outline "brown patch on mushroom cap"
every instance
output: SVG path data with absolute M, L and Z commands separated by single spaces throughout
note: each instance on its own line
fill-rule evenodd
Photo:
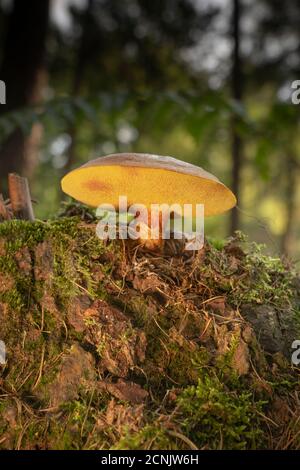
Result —
M 112 187 L 111 185 L 102 181 L 100 181 L 96 179 L 92 179 L 85 181 L 83 184 L 83 186 L 87 188 L 87 190 L 94 191 L 108 191 L 113 188 Z

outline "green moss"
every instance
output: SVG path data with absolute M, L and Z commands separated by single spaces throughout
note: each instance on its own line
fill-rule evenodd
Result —
M 239 376 L 237 372 L 233 366 L 233 358 L 240 341 L 240 337 L 237 333 L 236 335 L 232 337 L 230 345 L 228 349 L 224 354 L 220 355 L 216 358 L 215 362 L 217 373 L 219 378 L 225 382 L 229 382 L 237 387 L 239 386 L 240 380 Z
M 287 430 L 286 423 L 272 417 L 274 397 L 279 397 L 293 406 L 293 394 L 298 393 L 299 382 L 289 364 L 267 355 L 260 346 L 258 337 L 249 338 L 249 371 L 238 377 L 233 361 L 246 324 L 240 314 L 240 306 L 248 302 L 253 306 L 264 303 L 281 312 L 294 306 L 296 294 L 293 285 L 296 274 L 279 260 L 266 257 L 257 246 L 251 246 L 245 254 L 240 248 L 245 243 L 242 237 L 226 242 L 210 239 L 202 256 L 186 263 L 181 259 L 161 260 L 136 253 L 132 260 L 116 242 L 105 244 L 96 237 L 94 225 L 83 223 L 78 216 L 43 222 L 10 221 L 0 224 L 1 251 L 0 268 L 4 280 L 0 296 L 3 318 L 1 334 L 9 346 L 8 363 L 1 378 L 8 396 L 0 400 L 0 416 L 11 404 L 11 395 L 23 403 L 21 424 L 10 430 L 14 445 L 21 441 L 21 448 L 80 449 L 86 448 L 121 449 L 176 449 L 203 448 L 250 449 L 266 447 L 270 436 L 284 436 Z M 86 318 L 77 331 L 70 318 L 70 308 L 78 296 L 84 296 L 83 308 L 95 299 L 106 299 L 108 316 L 110 305 L 119 308 L 126 317 L 126 330 L 116 324 L 116 335 L 100 325 L 98 318 Z M 68 381 L 75 390 L 76 400 L 60 402 L 55 410 L 45 411 L 52 403 L 53 384 L 57 381 L 65 355 L 75 344 L 80 346 L 79 361 L 83 361 L 81 377 L 83 381 L 76 390 L 76 379 L 67 366 Z M 132 381 L 150 394 L 143 404 L 138 405 L 115 393 L 99 390 L 99 379 L 118 383 L 120 373 L 127 384 Z M 160 285 L 142 294 L 132 280 L 141 273 L 141 279 L 153 274 Z M 22 272 L 15 254 L 26 246 L 33 261 L 26 272 Z M 217 335 L 224 333 L 233 339 L 225 354 L 220 354 Z M 37 246 L 43 242 L 48 249 L 43 273 L 43 259 L 37 261 Z M 0 430 L 7 433 L 8 423 L 0 417 Z M 35 262 L 43 275 L 36 279 Z M 221 296 L 225 300 L 219 306 L 213 301 Z M 107 358 L 106 351 L 113 341 L 114 347 Z M 87 353 L 92 356 L 91 366 L 87 366 Z M 144 354 L 144 336 L 147 342 Z
M 60 423 L 52 420 L 50 424 L 48 433 L 47 440 L 49 444 L 49 447 L 58 450 L 78 450 L 77 442 L 74 438 L 74 434 L 68 429 Z
M 117 305 L 121 306 L 124 310 L 130 314 L 134 322 L 137 327 L 146 327 L 153 322 L 151 315 L 154 312 L 149 311 L 149 307 L 146 300 L 142 297 L 137 295 L 133 295 L 125 304 L 120 298 L 115 301 Z
M 31 222 L 27 221 L 17 220 L 6 221 L 0 224 L 0 237 L 4 237 L 6 241 L 7 254 L 12 254 L 19 250 L 23 246 L 31 247 L 37 243 L 42 242 L 49 227 L 48 223 L 40 221 Z
M 174 340 L 169 340 L 162 335 L 157 335 L 150 343 L 148 347 L 147 361 L 144 368 L 147 372 L 149 367 L 150 382 L 152 386 L 155 386 L 155 395 L 162 385 L 165 390 L 165 384 L 174 385 L 180 385 L 196 383 L 198 379 L 200 370 L 207 365 L 209 359 L 209 355 L 206 349 L 192 345 L 187 341 L 182 338 L 180 344 Z M 166 372 L 163 374 L 159 373 L 162 369 Z
M 2 299 L 13 308 L 19 310 L 28 304 L 28 293 L 36 300 L 42 299 L 44 292 L 44 283 L 33 279 L 32 275 L 26 276 L 20 270 L 14 258 L 15 253 L 23 247 L 28 248 L 33 258 L 35 248 L 40 242 L 48 241 L 51 245 L 53 253 L 53 273 L 50 289 L 49 282 L 46 288 L 47 293 L 53 295 L 60 306 L 66 306 L 69 300 L 76 295 L 86 292 L 93 298 L 99 297 L 101 292 L 105 298 L 105 290 L 102 285 L 94 281 L 91 274 L 91 266 L 104 252 L 103 243 L 96 236 L 94 230 L 81 228 L 78 224 L 78 217 L 66 218 L 45 222 L 39 221 L 31 222 L 14 220 L 2 223 L 0 227 L 0 237 L 4 237 L 6 241 L 5 246 L 6 252 L 4 256 L 0 256 L 0 271 L 12 275 L 15 281 L 16 287 L 5 293 Z M 111 271 L 113 264 L 106 263 L 105 268 L 107 272 Z M 116 248 L 112 245 L 109 249 L 113 252 Z
M 24 308 L 26 300 L 20 289 L 16 288 L 12 288 L 12 289 L 3 293 L 2 293 L 0 297 L 2 302 L 9 305 L 12 310 L 20 311 Z
M 112 449 L 117 450 L 140 450 L 144 449 L 149 450 L 153 449 L 160 450 L 158 449 L 167 450 L 176 450 L 177 448 L 173 441 L 168 434 L 166 429 L 157 423 L 145 426 L 142 430 L 137 433 L 133 434 L 125 431 L 125 436 L 121 438 L 119 442 L 112 447 Z
M 264 444 L 263 424 L 260 415 L 266 402 L 262 401 L 255 401 L 253 393 L 244 391 L 238 392 L 227 387 L 216 377 L 211 377 L 210 374 L 204 373 L 196 385 L 185 388 L 180 394 L 176 402 L 176 411 L 172 421 L 176 423 L 176 432 L 169 432 L 169 420 L 167 416 L 160 420 L 156 419 L 154 414 L 150 423 L 136 433 L 128 432 L 112 447 L 115 449 L 186 449 L 192 448 L 225 449 L 232 449 L 239 450 L 261 448 Z
M 263 432 L 258 412 L 261 413 L 264 402 L 261 401 L 255 402 L 252 392 L 245 391 L 238 393 L 234 390 L 230 390 L 216 377 L 210 377 L 206 375 L 199 381 L 198 385 L 189 387 L 182 392 L 178 400 L 179 421 L 183 432 L 188 436 L 192 438 L 198 448 L 207 447 L 211 449 L 250 449 L 262 447 L 263 442 Z
M 238 306 L 242 303 L 270 303 L 277 308 L 282 308 L 289 304 L 294 294 L 292 286 L 292 281 L 295 277 L 295 272 L 291 269 L 286 267 L 280 258 L 273 258 L 263 254 L 263 246 L 255 243 L 246 243 L 246 237 L 238 233 L 238 237 L 234 239 L 233 255 L 226 250 L 231 246 L 232 240 L 222 245 L 213 241 L 208 242 L 207 257 L 201 268 L 203 277 L 207 280 L 209 286 L 215 290 L 228 294 L 228 300 L 233 306 Z M 241 253 L 234 254 L 235 246 Z M 242 247 L 245 251 L 245 255 L 242 255 Z
M 207 242 L 218 251 L 222 251 L 226 243 L 225 240 L 215 238 L 211 237 L 207 237 Z
M 293 278 L 293 273 L 287 270 L 280 259 L 272 258 L 262 255 L 258 248 L 257 251 L 252 251 L 246 258 L 244 268 L 249 274 L 247 281 L 239 283 L 238 290 L 235 294 L 235 302 L 241 301 L 245 302 L 262 304 L 265 303 L 271 303 L 279 308 L 285 307 L 289 304 L 293 294 L 291 282 Z

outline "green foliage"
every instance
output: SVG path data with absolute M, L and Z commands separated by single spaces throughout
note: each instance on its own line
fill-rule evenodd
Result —
M 187 448 L 230 449 L 234 450 L 255 449 L 262 447 L 264 443 L 264 439 L 261 414 L 266 401 L 255 400 L 253 393 L 244 390 L 238 391 L 235 387 L 231 389 L 215 376 L 213 376 L 207 371 L 202 373 L 197 385 L 190 386 L 182 390 L 176 401 L 176 410 L 173 418 L 178 429 L 173 433 L 169 431 L 168 420 L 166 416 L 157 420 L 153 414 L 151 424 L 146 425 L 137 433 L 126 433 L 113 448 L 118 449 L 176 449 Z
M 262 443 L 262 430 L 258 415 L 262 408 L 263 402 L 253 402 L 253 396 L 252 392 L 239 392 L 229 389 L 215 377 L 210 377 L 206 374 L 199 382 L 197 386 L 192 386 L 183 391 L 178 400 L 178 408 L 181 415 L 181 427 L 193 440 L 199 448 L 206 447 L 213 449 L 223 449 L 221 448 L 234 449 L 259 448 Z
M 151 449 L 176 450 L 179 448 L 176 444 L 175 440 L 171 438 L 167 431 L 163 426 L 158 423 L 155 423 L 150 425 L 145 426 L 142 430 L 135 434 L 129 433 L 120 439 L 120 441 L 112 448 L 115 450 L 134 450 Z
M 292 280 L 294 276 L 293 270 L 287 271 L 286 267 L 280 258 L 275 258 L 262 254 L 263 246 L 253 243 L 248 247 L 249 251 L 245 261 L 245 268 L 250 274 L 249 279 L 253 280 L 252 284 L 241 282 L 238 287 L 238 293 L 240 290 L 241 299 L 245 302 L 255 302 L 259 304 L 268 303 L 276 304 L 278 308 L 283 307 L 289 304 L 289 300 L 292 296 Z

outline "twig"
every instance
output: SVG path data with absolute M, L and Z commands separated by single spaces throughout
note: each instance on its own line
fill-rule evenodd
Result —
M 182 434 L 178 432 L 170 430 L 167 430 L 168 434 L 171 435 L 171 436 L 179 439 L 186 443 L 190 448 L 190 449 L 195 450 L 199 450 L 198 448 L 189 438 Z
M 32 391 L 36 389 L 36 388 L 40 382 L 42 375 L 43 368 L 44 364 L 45 350 L 45 345 L 44 343 L 42 350 L 41 359 L 40 363 L 39 372 L 36 381 L 33 386 L 32 389 Z

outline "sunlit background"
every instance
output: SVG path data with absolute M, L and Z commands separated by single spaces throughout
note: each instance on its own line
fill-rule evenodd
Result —
M 300 106 L 292 103 L 292 82 L 300 78 L 300 4 L 298 0 L 283 2 L 276 0 L 63 0 L 23 1 L 1 0 L 0 5 L 0 79 L 5 81 L 7 89 L 7 105 L 0 105 L 0 166 L 2 190 L 6 198 L 6 180 L 8 172 L 15 171 L 29 177 L 36 216 L 40 218 L 55 216 L 64 197 L 60 189 L 60 179 L 69 170 L 92 158 L 110 153 L 128 151 L 155 153 L 172 156 L 203 166 L 238 193 L 238 210 L 206 221 L 206 233 L 219 239 L 238 229 L 242 230 L 254 241 L 264 243 L 268 252 L 285 254 L 297 261 L 300 255 L 300 218 L 299 199 L 300 137 L 299 128 Z

